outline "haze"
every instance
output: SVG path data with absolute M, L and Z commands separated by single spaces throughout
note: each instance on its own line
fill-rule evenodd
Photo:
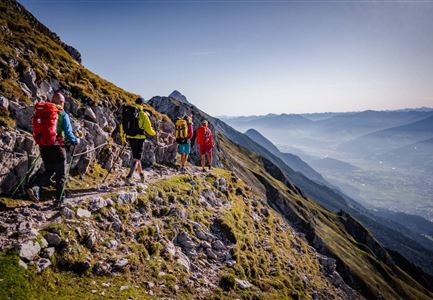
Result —
M 82 53 L 83 65 L 127 90 L 138 93 L 147 99 L 155 95 L 167 95 L 174 89 L 180 90 L 192 102 L 212 115 L 237 115 L 334 111 L 350 111 L 370 109 L 393 109 L 433 105 L 433 2 L 423 1 L 378 2 L 374 1 L 349 2 L 221 1 L 174 1 L 160 2 L 130 1 L 21 1 L 34 15 Z

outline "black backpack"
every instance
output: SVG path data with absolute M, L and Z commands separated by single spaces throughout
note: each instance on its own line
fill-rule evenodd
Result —
M 122 123 L 123 131 L 129 136 L 143 135 L 144 134 L 144 130 L 139 127 L 139 109 L 133 106 L 129 106 L 124 105 L 122 109 Z

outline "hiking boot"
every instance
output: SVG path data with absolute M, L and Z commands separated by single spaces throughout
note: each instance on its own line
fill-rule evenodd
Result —
M 145 183 L 146 177 L 143 172 L 142 174 L 141 172 L 140 177 L 140 179 L 141 183 Z
M 61 210 L 65 205 L 64 201 L 64 197 L 63 200 L 58 200 L 54 201 L 53 206 L 53 208 L 57 210 Z
M 31 200 L 35 202 L 39 202 L 40 200 L 39 192 L 40 188 L 38 186 L 34 186 L 34 187 L 29 188 L 26 190 L 27 194 L 30 198 Z
M 130 186 L 135 185 L 135 184 L 132 177 L 126 177 L 125 180 L 125 185 L 129 185 Z

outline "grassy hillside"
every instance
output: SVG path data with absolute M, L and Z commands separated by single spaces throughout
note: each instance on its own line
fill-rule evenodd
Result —
M 35 82 L 36 86 L 45 80 L 51 81 L 55 80 L 59 81 L 61 89 L 80 103 L 91 106 L 102 103 L 111 108 L 118 107 L 121 103 L 134 101 L 137 96 L 118 87 L 90 71 L 74 59 L 66 50 L 59 38 L 51 32 L 18 3 L 12 0 L 0 1 L 0 94 L 10 100 L 15 100 L 22 103 L 31 104 L 36 97 L 25 92 L 22 86 L 27 80 L 29 72 L 34 73 L 36 78 Z M 13 120 L 7 111 L 0 109 L 0 125 L 14 125 Z M 152 108 L 148 107 L 155 114 L 159 116 Z
M 341 215 L 329 211 L 323 208 L 316 203 L 302 196 L 292 187 L 285 185 L 281 180 L 271 176 L 263 165 L 256 163 L 262 159 L 245 150 L 226 141 L 223 146 L 227 152 L 232 154 L 225 163 L 230 166 L 242 171 L 246 180 L 250 181 L 250 186 L 261 186 L 271 206 L 279 211 L 297 228 L 305 233 L 312 244 L 319 250 L 336 258 L 339 264 L 337 270 L 346 275 L 345 280 L 352 279 L 351 286 L 356 287 L 368 298 L 377 298 L 380 294 L 387 299 L 430 299 L 433 295 L 424 287 L 395 265 L 391 264 L 389 255 L 363 226 L 354 221 L 352 229 Z M 363 231 L 370 241 L 364 240 L 359 236 L 350 232 L 355 229 Z M 280 204 L 275 198 L 280 198 Z

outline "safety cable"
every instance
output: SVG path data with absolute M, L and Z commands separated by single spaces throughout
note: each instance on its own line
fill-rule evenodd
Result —
M 110 143 L 106 142 L 98 146 L 93 148 L 93 149 L 88 150 L 77 154 L 74 154 L 73 157 L 77 157 L 83 155 L 94 151 Z

